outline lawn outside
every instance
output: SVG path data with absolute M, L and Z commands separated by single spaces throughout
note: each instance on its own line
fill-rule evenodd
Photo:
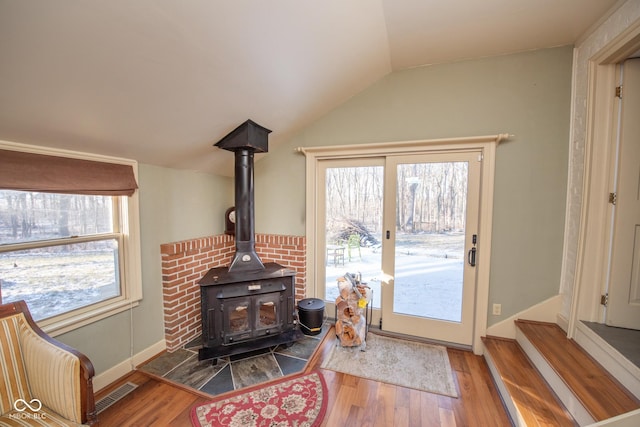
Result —
M 394 311 L 401 313 L 457 322 L 461 321 L 462 299 L 462 283 L 464 263 L 464 234 L 460 232 L 449 232 L 445 233 L 400 233 L 396 234 L 395 279 L 395 298 Z M 361 247 L 361 257 L 352 249 L 350 262 L 346 249 L 344 264 L 333 265 L 332 259 L 326 267 L 326 287 L 325 300 L 334 302 L 338 294 L 337 279 L 347 273 L 361 273 L 363 282 L 367 283 L 373 291 L 373 306 L 379 309 L 381 302 L 381 249 L 378 245 L 371 247 Z
M 114 264 L 116 258 L 113 250 L 106 248 L 98 250 L 72 251 L 59 253 L 53 253 L 34 250 L 19 251 L 0 254 L 0 290 L 3 303 L 25 300 L 34 319 L 40 320 L 111 298 L 119 295 L 120 290 L 114 275 Z

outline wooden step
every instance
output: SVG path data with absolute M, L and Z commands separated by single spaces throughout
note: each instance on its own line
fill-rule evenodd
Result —
M 491 369 L 496 369 L 498 388 L 504 387 L 509 396 L 503 396 L 515 426 L 576 426 L 577 424 L 527 357 L 515 340 L 491 337 L 482 338 L 486 349 L 485 355 Z
M 520 320 L 516 320 L 516 325 L 526 339 L 534 348 L 562 382 L 571 392 L 586 411 L 595 421 L 600 421 L 626 413 L 640 408 L 640 402 L 610 374 L 574 341 L 568 338 L 563 330 L 557 324 Z

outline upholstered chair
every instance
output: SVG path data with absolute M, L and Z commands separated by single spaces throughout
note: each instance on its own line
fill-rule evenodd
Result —
M 88 358 L 79 352 L 50 337 L 41 330 L 33 320 L 25 302 L 19 301 L 0 306 L 0 426 L 29 425 L 68 426 L 97 425 L 92 382 L 94 368 Z

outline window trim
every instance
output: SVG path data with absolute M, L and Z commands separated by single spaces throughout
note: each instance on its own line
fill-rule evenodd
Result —
M 117 205 L 118 209 L 114 212 L 120 225 L 120 232 L 122 236 L 121 258 L 120 263 L 121 295 L 113 298 L 83 307 L 37 322 L 40 327 L 51 336 L 55 336 L 63 334 L 132 308 L 138 305 L 143 296 L 142 289 L 139 201 L 139 192 L 135 191 L 132 196 L 112 196 L 119 198 Z M 127 165 L 131 166 L 137 183 L 138 181 L 138 163 L 134 160 L 75 151 L 30 145 L 0 140 L 0 149 L 3 149 L 55 156 Z

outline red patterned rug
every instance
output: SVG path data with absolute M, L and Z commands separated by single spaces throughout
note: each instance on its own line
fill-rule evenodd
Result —
M 327 395 L 326 385 L 320 372 L 314 371 L 308 374 L 300 374 L 288 377 L 284 377 L 276 381 L 239 390 L 216 400 L 192 408 L 191 417 L 193 425 L 197 427 L 216 426 L 276 426 L 280 427 L 291 426 L 318 426 L 324 417 L 326 409 Z

